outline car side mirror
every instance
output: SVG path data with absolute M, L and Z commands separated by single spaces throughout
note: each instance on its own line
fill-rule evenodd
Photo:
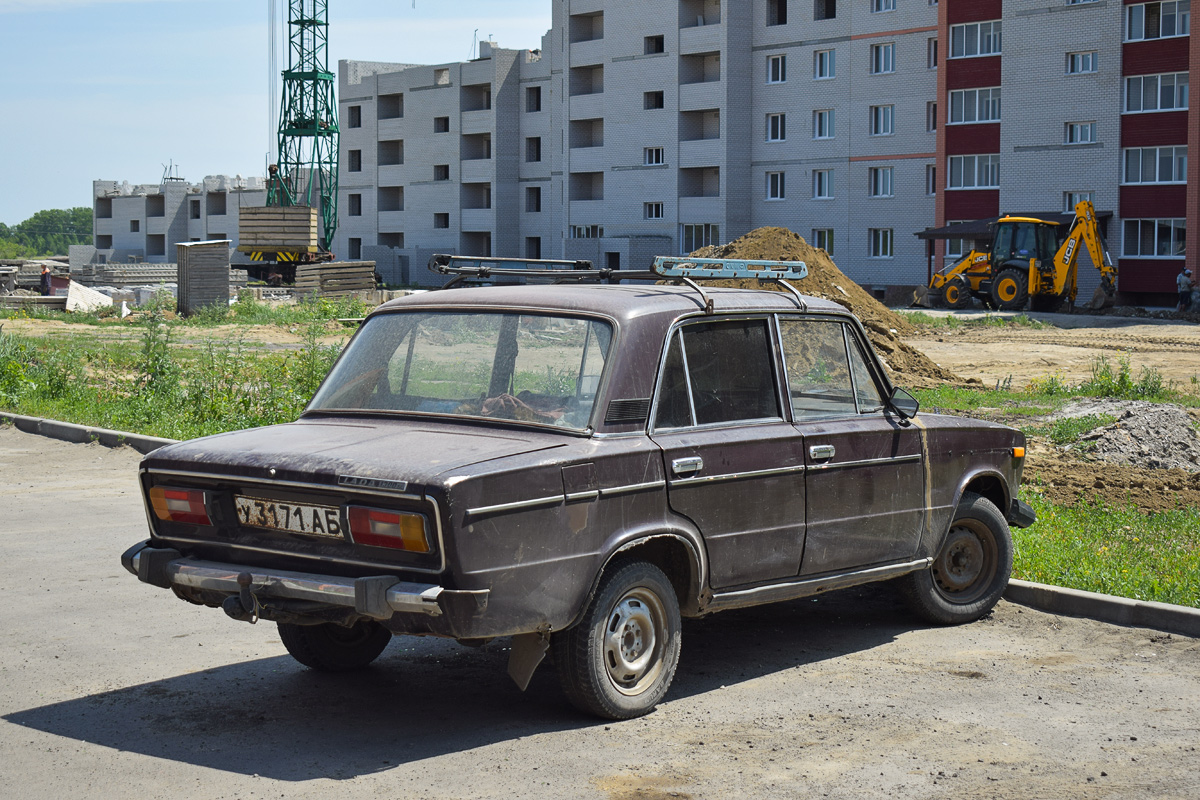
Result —
M 902 419 L 907 420 L 914 418 L 919 410 L 919 401 L 912 395 L 901 387 L 894 387 L 889 398 L 889 405 Z

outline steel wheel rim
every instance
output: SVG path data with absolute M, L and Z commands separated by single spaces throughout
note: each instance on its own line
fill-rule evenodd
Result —
M 654 592 L 644 587 L 636 587 L 625 593 L 613 606 L 607 617 L 601 641 L 605 670 L 609 680 L 617 691 L 628 696 L 635 696 L 643 692 L 656 681 L 663 668 L 663 656 L 666 646 L 666 613 L 663 604 Z
M 1017 294 L 1017 284 L 1015 280 L 1008 278 L 1000 281 L 997 287 L 997 296 L 1003 302 L 1010 302 L 1014 300 Z
M 960 295 L 960 290 L 958 286 L 950 283 L 945 290 L 945 298 L 948 304 L 954 305 L 958 302 Z
M 950 530 L 946 542 L 932 565 L 934 584 L 941 595 L 951 603 L 964 604 L 974 602 L 986 593 L 997 572 L 998 558 L 996 540 L 987 526 L 972 520 L 964 520 L 955 523 Z

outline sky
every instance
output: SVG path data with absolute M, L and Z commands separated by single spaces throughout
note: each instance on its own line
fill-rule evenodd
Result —
M 168 164 L 174 164 L 179 176 L 196 183 L 207 175 L 263 175 L 274 138 L 268 120 L 269 0 L 0 0 L 0 222 L 15 225 L 43 209 L 91 206 L 93 179 L 158 184 Z M 513 49 L 537 48 L 550 25 L 551 0 L 328 0 L 330 65 L 335 72 L 338 59 L 433 64 L 469 60 L 477 37 Z M 281 42 L 281 70 L 286 52 Z

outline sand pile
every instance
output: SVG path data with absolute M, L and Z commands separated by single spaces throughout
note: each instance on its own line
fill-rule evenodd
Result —
M 900 337 L 913 333 L 913 328 L 907 320 L 889 309 L 841 272 L 825 250 L 812 247 L 799 235 L 785 228 L 766 227 L 755 230 L 729 243 L 700 249 L 690 255 L 700 258 L 763 259 L 787 261 L 804 261 L 808 268 L 808 277 L 793 283 L 801 293 L 833 301 L 853 312 L 863 323 L 876 350 L 892 372 L 892 378 L 897 384 L 922 387 L 945 381 L 962 382 L 960 378 L 939 366 L 922 353 L 903 342 Z M 761 286 L 758 280 L 718 281 L 715 285 L 754 288 Z M 764 282 L 760 288 L 782 290 L 770 282 Z

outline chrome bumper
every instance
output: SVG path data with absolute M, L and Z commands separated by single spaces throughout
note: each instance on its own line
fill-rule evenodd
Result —
M 446 590 L 439 585 L 402 581 L 390 576 L 353 578 L 257 568 L 248 566 L 198 560 L 182 556 L 175 550 L 153 548 L 144 542 L 132 548 L 122 556 L 122 564 L 141 581 L 165 588 L 176 586 L 236 594 L 246 588 L 254 595 L 263 598 L 281 598 L 310 601 L 354 609 L 362 615 L 386 620 L 394 613 L 416 613 L 439 618 L 444 611 L 439 600 Z

